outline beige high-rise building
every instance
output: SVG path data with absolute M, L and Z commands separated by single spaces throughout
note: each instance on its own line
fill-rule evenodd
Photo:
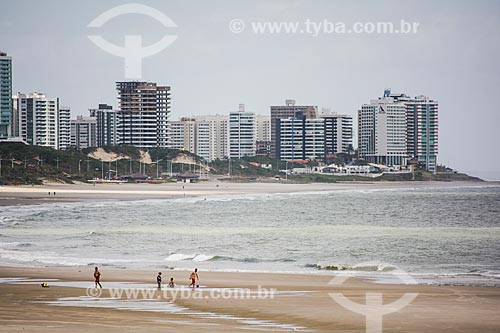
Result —
M 262 115 L 256 115 L 255 121 L 255 125 L 256 150 L 255 154 L 263 156 L 269 156 L 271 149 L 271 120 L 270 116 Z
M 256 141 L 270 141 L 271 139 L 271 120 L 270 116 L 257 114 L 255 117 L 256 131 Z
M 204 143 L 208 144 L 209 156 L 208 160 L 223 159 L 228 156 L 228 115 L 223 115 L 218 114 L 216 115 L 208 115 L 196 116 L 197 122 L 207 129 L 205 133 L 208 133 L 208 139 Z
M 212 161 L 216 159 L 224 159 L 227 155 L 228 148 L 227 137 L 228 125 L 227 127 L 228 116 L 222 115 L 203 115 L 201 116 L 184 117 L 177 121 L 171 121 L 169 129 L 170 135 L 171 148 L 176 149 L 185 149 L 203 158 L 208 161 Z
M 185 150 L 189 151 L 196 154 L 196 120 L 191 117 L 184 117 L 177 121 L 171 121 L 169 125 L 170 147 L 174 149 Z

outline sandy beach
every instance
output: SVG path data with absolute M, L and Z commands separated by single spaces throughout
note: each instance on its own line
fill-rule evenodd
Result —
M 0 205 L 33 204 L 56 202 L 69 202 L 93 200 L 133 200 L 156 199 L 172 199 L 186 197 L 220 196 L 239 195 L 263 195 L 275 193 L 315 192 L 322 191 L 361 190 L 393 189 L 402 188 L 424 188 L 470 186 L 478 186 L 499 185 L 499 182 L 359 182 L 298 184 L 282 182 L 264 183 L 241 183 L 214 181 L 194 183 L 139 184 L 63 184 L 53 183 L 37 186 L 0 186 Z
M 93 286 L 92 266 L 66 267 L 0 267 L 0 332 L 162 332 L 166 331 L 183 332 L 309 331 L 318 332 L 366 332 L 366 317 L 338 303 L 330 294 L 342 295 L 359 304 L 365 304 L 369 295 L 382 296 L 385 306 L 409 294 L 416 294 L 416 298 L 408 304 L 383 316 L 383 332 L 500 332 L 500 288 L 390 284 L 382 284 L 354 277 L 332 281 L 339 274 L 305 274 L 259 273 L 200 271 L 201 297 L 193 297 L 188 287 L 189 271 L 175 270 L 163 270 L 164 283 L 173 276 L 178 286 L 173 290 L 155 290 L 155 279 L 157 271 L 101 268 L 103 291 L 99 297 L 89 297 L 87 288 Z M 315 184 L 250 183 L 207 182 L 195 184 L 122 184 L 118 185 L 52 184 L 41 186 L 0 187 L 0 205 L 19 205 L 58 202 L 81 202 L 111 200 L 170 199 L 188 197 L 267 195 L 277 193 L 410 188 L 421 188 L 498 185 L 498 183 L 454 182 L 447 183 L 419 182 L 404 183 L 392 182 Z M 242 288 L 252 296 L 262 289 L 275 289 L 273 297 L 240 297 L 236 288 Z M 123 294 L 117 299 L 111 299 L 113 290 L 146 290 L 132 298 Z M 373 306 L 365 311 L 372 313 L 381 307 Z M 50 288 L 41 288 L 41 282 L 47 282 Z
M 207 332 L 287 331 L 345 332 L 365 332 L 365 318 L 339 305 L 330 297 L 328 293 L 341 293 L 355 302 L 364 303 L 366 293 L 382 293 L 385 304 L 399 298 L 406 293 L 418 293 L 417 297 L 407 306 L 383 317 L 383 332 L 498 332 L 500 328 L 500 289 L 466 287 L 397 285 L 377 284 L 351 277 L 339 285 L 329 285 L 333 276 L 318 275 L 200 272 L 201 290 L 205 290 L 201 299 L 185 297 L 172 301 L 170 294 L 155 290 L 156 271 L 102 270 L 103 293 L 96 301 L 105 301 L 109 296 L 109 287 L 117 287 L 123 281 L 145 284 L 143 288 L 153 291 L 154 297 L 145 302 L 154 302 L 155 308 L 142 305 L 131 311 L 97 305 L 93 307 L 68 303 L 64 307 L 64 300 L 87 299 L 85 286 L 92 286 L 92 267 L 70 268 L 23 268 L 1 267 L 0 272 L 1 281 L 0 286 L 0 332 L 26 332 L 158 332 L 162 331 L 191 332 L 202 330 Z M 264 288 L 276 288 L 276 293 L 273 298 L 254 299 L 212 298 L 208 290 L 231 290 L 227 288 L 249 288 L 255 292 L 259 287 Z M 166 271 L 164 277 L 174 277 L 178 287 L 188 284 L 189 272 Z M 15 284 L 5 278 L 37 279 L 29 284 Z M 127 304 L 135 300 L 124 297 L 114 303 Z M 68 282 L 80 283 L 79 287 L 63 286 Z M 49 288 L 41 288 L 40 281 L 47 281 Z M 145 301 L 140 295 L 135 301 Z M 174 306 L 182 310 L 169 311 Z M 60 299 L 59 306 L 51 303 Z

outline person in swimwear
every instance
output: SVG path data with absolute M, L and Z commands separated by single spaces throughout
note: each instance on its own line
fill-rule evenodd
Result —
M 98 268 L 99 267 L 95 267 L 94 275 L 95 281 L 95 288 L 97 288 L 98 284 L 99 286 L 102 290 L 102 285 L 100 283 L 100 278 L 101 274 Z
M 188 286 L 195 288 L 196 286 L 196 281 L 200 279 L 199 278 L 197 271 L 198 271 L 196 267 L 195 270 L 191 273 L 190 278 L 191 280 L 191 284 Z
M 161 289 L 162 278 L 161 274 L 163 273 L 159 272 L 156 278 L 157 284 L 158 285 L 158 289 Z

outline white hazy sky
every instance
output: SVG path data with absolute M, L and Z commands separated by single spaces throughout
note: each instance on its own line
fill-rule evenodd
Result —
M 178 39 L 164 51 L 143 60 L 143 79 L 172 86 L 172 115 L 174 119 L 184 115 L 225 113 L 237 109 L 238 103 L 246 103 L 247 109 L 264 114 L 269 113 L 269 106 L 283 103 L 285 99 L 296 99 L 299 104 L 312 104 L 355 116 L 360 105 L 381 95 L 385 87 L 414 96 L 423 94 L 440 101 L 440 149 L 439 162 L 489 178 L 500 179 L 500 112 L 497 100 L 500 89 L 500 2 L 492 1 L 234 1 L 135 1 L 159 9 L 177 24 L 178 28 L 166 28 L 156 21 L 144 15 L 130 14 L 115 18 L 100 28 L 87 28 L 89 22 L 107 9 L 130 2 L 93 0 L 85 1 L 50 0 L 44 1 L 0 0 L 0 49 L 13 56 L 14 92 L 44 92 L 52 97 L 59 97 L 63 104 L 71 107 L 73 115 L 86 114 L 99 103 L 116 104 L 115 81 L 124 79 L 123 59 L 111 55 L 98 48 L 88 39 L 88 35 L 99 34 L 112 43 L 123 45 L 124 34 L 142 34 L 144 46 L 153 44 L 166 34 L 177 35 Z M 303 22 L 307 19 L 317 22 L 325 20 L 344 23 L 389 21 L 398 24 L 402 19 L 420 24 L 417 34 L 398 35 L 382 34 L 321 34 L 316 37 L 306 34 L 254 34 L 251 29 L 251 21 Z M 247 27 L 240 35 L 229 31 L 229 22 L 236 18 L 243 20 Z

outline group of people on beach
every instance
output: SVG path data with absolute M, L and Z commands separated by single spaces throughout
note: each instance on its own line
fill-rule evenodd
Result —
M 189 286 L 190 287 L 194 288 L 198 288 L 199 286 L 199 281 L 198 270 L 196 267 L 195 270 L 191 273 L 189 278 L 191 282 Z M 100 280 L 101 274 L 98 267 L 95 267 L 94 275 L 95 283 L 95 288 L 99 287 L 98 286 L 102 289 L 102 285 L 100 284 Z M 163 273 L 159 272 L 156 278 L 158 289 L 161 289 L 162 283 L 162 274 Z M 175 286 L 174 278 L 172 276 L 168 284 L 169 289 L 170 288 L 174 288 Z
M 156 279 L 158 287 L 158 289 L 161 289 L 162 281 L 162 274 L 163 273 L 159 272 Z M 174 288 L 175 286 L 174 278 L 172 276 L 169 283 L 168 284 L 169 289 L 170 288 Z

